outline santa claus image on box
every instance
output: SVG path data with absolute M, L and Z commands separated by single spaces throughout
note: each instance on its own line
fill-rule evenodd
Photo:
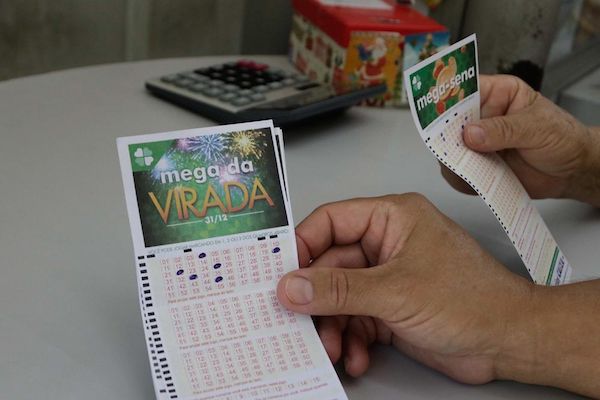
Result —
M 360 77 L 361 81 L 367 85 L 375 85 L 381 83 L 385 78 L 383 70 L 386 64 L 387 47 L 384 38 L 378 37 L 369 45 L 365 46 L 362 44 L 357 44 L 358 56 L 362 63 L 360 67 L 357 71 Z

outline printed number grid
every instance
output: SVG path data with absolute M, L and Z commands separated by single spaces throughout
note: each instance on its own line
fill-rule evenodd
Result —
M 482 196 L 488 195 L 492 189 L 497 177 L 497 172 L 500 165 L 500 159 L 494 154 L 489 154 L 471 153 L 464 163 L 461 167 L 461 171 L 478 189 Z
M 297 321 L 294 313 L 284 309 L 280 304 L 274 290 L 267 293 L 259 292 L 216 298 L 190 304 L 170 306 L 170 318 L 176 336 L 177 344 L 183 349 L 193 346 L 210 344 L 215 341 L 227 340 L 245 335 L 249 332 L 255 333 L 262 330 L 271 330 L 294 325 Z
M 285 373 L 312 368 L 314 364 L 301 331 L 297 330 L 277 335 L 265 336 L 253 339 L 247 339 L 198 348 L 182 353 L 186 372 L 193 391 L 196 394 L 229 384 L 233 384 L 246 382 L 279 372 Z
M 472 111 L 467 111 L 467 113 L 462 115 L 455 113 L 455 118 L 452 120 L 446 120 L 442 122 L 441 126 L 443 130 L 430 141 L 428 139 L 427 144 L 436 156 L 449 165 L 455 167 L 462 161 L 463 157 L 467 154 L 468 150 L 464 143 L 462 134 L 465 126 L 472 118 Z
M 492 189 L 496 178 L 495 172 L 499 165 L 499 161 L 498 157 L 492 154 L 484 154 L 474 153 L 468 150 L 463 141 L 463 133 L 465 125 L 472 121 L 475 113 L 473 109 L 468 109 L 463 112 L 455 112 L 453 118 L 441 122 L 441 133 L 432 138 L 426 140 L 426 144 L 443 163 L 464 179 L 470 184 L 477 187 L 478 192 L 483 196 L 487 195 Z
M 191 299 L 221 292 L 231 289 L 250 288 L 251 286 L 278 280 L 285 273 L 279 240 L 274 240 L 225 248 L 220 250 L 196 251 L 169 258 L 164 258 L 160 261 L 162 277 L 166 297 L 169 303 L 185 301 Z
M 506 173 L 500 180 L 496 188 L 493 198 L 493 211 L 503 220 L 506 227 L 510 230 L 513 235 L 517 233 L 514 230 L 516 222 L 515 219 L 523 199 L 523 193 L 519 190 L 520 186 L 514 184 L 513 175 Z

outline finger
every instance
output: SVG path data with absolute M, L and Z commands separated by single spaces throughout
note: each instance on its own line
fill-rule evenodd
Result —
M 480 75 L 480 82 L 481 116 L 484 119 L 513 113 L 532 104 L 532 97 L 535 98 L 537 93 L 532 88 L 519 78 L 512 75 Z
M 277 288 L 277 295 L 281 303 L 290 310 L 304 314 L 317 315 L 361 315 L 378 317 L 386 312 L 385 308 L 393 294 L 385 293 L 388 286 L 384 286 L 383 267 L 379 266 L 365 269 L 329 268 L 307 268 L 290 272 L 279 281 Z
M 345 351 L 344 364 L 346 372 L 353 377 L 358 377 L 365 373 L 368 368 L 370 360 L 368 349 L 375 340 L 376 336 L 375 325 L 372 318 L 366 317 L 352 317 L 349 321 L 349 325 L 345 336 Z
M 310 268 L 321 268 L 325 267 L 332 268 L 365 268 L 370 266 L 369 262 L 359 242 L 351 245 L 337 246 L 333 246 L 327 250 L 310 264 Z
M 445 180 L 456 190 L 462 193 L 470 195 L 476 195 L 476 192 L 461 178 L 444 165 L 440 163 L 441 173 Z
M 303 253 L 301 256 L 302 264 L 306 264 L 306 260 L 317 258 L 333 245 L 347 245 L 359 242 L 370 265 L 381 264 L 391 257 L 404 243 L 417 221 L 417 216 L 424 204 L 430 204 L 423 196 L 416 193 L 407 193 L 402 195 L 384 196 L 375 198 L 355 199 L 328 204 L 318 208 L 301 223 L 296 229 L 296 234 L 302 243 L 299 247 Z M 391 219 L 395 223 L 388 223 Z
M 299 267 L 302 268 L 307 266 L 310 264 L 311 260 L 310 250 L 309 250 L 308 246 L 303 239 L 303 238 L 296 233 L 296 239 L 298 258 Z
M 465 127 L 463 138 L 466 145 L 473 150 L 481 152 L 490 152 L 508 149 L 531 149 L 543 146 L 543 138 L 527 113 L 520 113 L 511 115 L 490 118 L 481 120 L 475 123 L 470 124 Z
M 307 260 L 314 259 L 318 257 L 333 244 L 344 245 L 359 242 L 367 230 L 375 207 L 378 203 L 377 199 L 356 199 L 327 204 L 318 208 L 299 224 L 296 230 L 299 245 L 298 246 L 301 265 L 308 265 Z
M 342 334 L 347 324 L 348 318 L 347 316 L 329 316 L 325 317 L 317 317 L 317 331 L 325 349 L 332 363 L 336 363 L 340 359 L 342 351 Z

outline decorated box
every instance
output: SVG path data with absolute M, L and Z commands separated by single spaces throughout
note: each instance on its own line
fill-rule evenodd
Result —
M 384 94 L 367 101 L 366 105 L 393 107 L 407 105 L 407 100 L 402 81 L 403 70 L 430 56 L 448 45 L 449 34 L 447 29 L 430 18 L 423 15 L 409 6 L 397 4 L 396 0 L 293 0 L 294 12 L 290 41 L 290 58 L 297 68 L 312 79 L 327 83 L 342 90 L 386 83 L 388 91 Z

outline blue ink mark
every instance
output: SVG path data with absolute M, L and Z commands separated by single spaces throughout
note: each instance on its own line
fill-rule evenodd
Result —
M 275 247 L 272 251 L 273 253 L 277 253 L 280 252 L 280 248 L 279 247 Z
M 179 275 L 183 274 L 184 270 L 183 269 L 179 269 L 176 273 L 178 275 Z
M 200 253 L 198 257 L 201 259 L 206 257 L 206 254 L 204 253 Z
M 192 280 L 193 280 L 197 279 L 197 275 L 195 274 L 191 274 L 193 275 L 190 275 L 189 279 Z
M 215 269 L 219 269 L 222 265 L 221 263 L 217 263 L 212 267 Z
M 218 283 L 222 281 L 223 279 L 223 277 L 219 276 L 215 278 L 215 282 Z

